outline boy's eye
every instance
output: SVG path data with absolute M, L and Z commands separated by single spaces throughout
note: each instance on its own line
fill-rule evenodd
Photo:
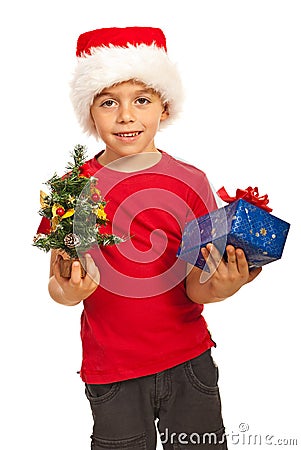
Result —
M 109 99 L 105 101 L 100 105 L 108 108 L 115 106 L 116 104 L 117 103 L 113 100 Z
M 141 97 L 137 99 L 136 102 L 137 104 L 141 105 L 145 105 L 151 102 L 150 101 L 150 100 L 144 97 Z

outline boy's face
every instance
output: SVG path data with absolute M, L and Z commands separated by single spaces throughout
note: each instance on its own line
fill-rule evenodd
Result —
M 137 154 L 144 152 L 152 152 L 157 151 L 154 144 L 154 138 L 160 123 L 168 117 L 168 111 L 164 107 L 160 98 L 153 90 L 138 82 L 128 81 L 105 89 L 95 98 L 91 108 L 91 114 L 98 134 L 106 145 L 106 162 L 108 163 L 122 157 Z

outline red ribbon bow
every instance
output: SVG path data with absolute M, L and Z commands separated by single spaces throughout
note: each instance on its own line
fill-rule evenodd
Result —
M 259 196 L 258 188 L 256 186 L 255 188 L 249 187 L 245 189 L 236 189 L 236 197 L 230 197 L 224 187 L 222 187 L 216 192 L 222 200 L 228 203 L 231 203 L 239 199 L 243 199 L 248 202 L 267 211 L 267 212 L 271 212 L 273 210 L 267 205 L 269 202 L 268 195 Z

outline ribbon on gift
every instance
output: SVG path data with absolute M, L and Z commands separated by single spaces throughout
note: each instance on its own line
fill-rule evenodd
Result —
M 249 187 L 245 189 L 236 189 L 236 196 L 234 197 L 229 196 L 224 186 L 217 191 L 217 193 L 222 200 L 228 203 L 231 203 L 237 200 L 242 199 L 254 205 L 267 211 L 267 212 L 271 212 L 273 210 L 268 206 L 267 206 L 269 202 L 268 195 L 259 196 L 258 187 Z

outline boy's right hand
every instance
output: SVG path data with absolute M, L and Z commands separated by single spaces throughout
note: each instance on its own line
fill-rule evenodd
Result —
M 72 267 L 71 278 L 65 278 L 60 275 L 60 260 L 62 256 L 58 254 L 53 264 L 52 269 L 53 275 L 50 280 L 49 289 L 50 294 L 53 299 L 58 302 L 67 305 L 76 305 L 90 296 L 98 287 L 100 280 L 100 273 L 90 254 L 85 255 L 86 268 L 87 273 L 82 279 L 81 272 L 80 262 L 77 261 L 73 263 Z

